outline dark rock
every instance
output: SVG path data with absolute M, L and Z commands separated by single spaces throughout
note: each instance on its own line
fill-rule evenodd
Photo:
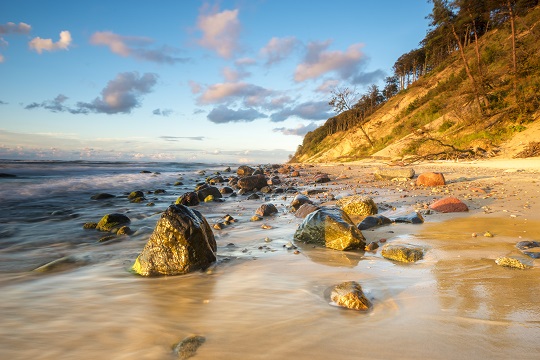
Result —
M 16 175 L 7 173 L 0 173 L 0 178 L 13 178 L 17 177 Z
M 97 223 L 95 222 L 88 222 L 83 224 L 83 229 L 96 229 L 97 225 Z
M 255 214 L 261 217 L 273 215 L 273 214 L 278 213 L 278 210 L 274 204 L 270 203 L 265 203 L 267 204 L 263 204 L 256 210 Z
M 320 209 L 313 212 L 308 215 L 296 231 L 294 237 L 295 240 L 306 243 L 320 245 L 337 250 L 346 250 L 363 249 L 365 246 L 365 240 L 360 230 L 354 224 L 345 212 L 338 208 L 322 207 Z
M 167 192 L 163 189 L 156 189 L 154 192 L 154 194 L 163 194 Z
M 151 171 L 147 170 L 141 170 L 140 173 L 147 174 L 153 173 Z
M 310 204 L 314 203 L 305 195 L 299 194 L 295 196 L 290 205 L 293 211 L 297 211 L 301 205 L 302 206 L 304 204 Z
M 334 286 L 331 292 L 331 299 L 336 305 L 350 309 L 364 311 L 368 310 L 371 306 L 370 302 L 365 296 L 360 285 L 354 281 L 348 281 Z
M 309 203 L 304 203 L 297 209 L 294 215 L 299 218 L 304 218 L 308 216 L 311 213 L 319 209 L 319 207 L 313 204 Z
M 264 175 L 264 173 L 262 169 L 258 168 L 251 174 L 254 175 Z
M 252 194 L 250 194 L 247 198 L 247 200 L 256 200 L 260 199 L 260 196 L 258 194 L 254 193 Z
M 423 258 L 423 248 L 409 244 L 387 244 L 382 248 L 381 255 L 384 257 L 391 260 L 402 262 L 415 262 Z
M 182 204 L 180 205 L 191 206 L 195 206 L 199 204 L 200 202 L 198 195 L 196 192 L 187 192 L 178 197 L 175 203 L 177 205 Z
M 250 176 L 254 173 L 255 169 L 251 167 L 246 165 L 241 165 L 237 170 L 237 175 L 240 177 Z
M 416 180 L 416 185 L 419 186 L 426 186 L 430 187 L 437 186 L 441 186 L 446 185 L 446 182 L 443 174 L 442 173 L 432 172 L 428 172 L 420 174 Z
M 460 212 L 464 212 L 468 211 L 467 205 L 460 200 L 454 197 L 448 197 L 437 201 L 430 205 L 429 208 L 432 210 L 444 213 Z
M 248 191 L 250 191 L 254 189 L 260 189 L 266 186 L 267 186 L 267 179 L 264 175 L 260 174 L 258 175 L 246 176 L 242 178 L 239 179 L 237 185 L 242 189 Z
M 228 168 L 225 168 L 223 172 L 231 172 L 231 168 L 230 167 L 226 167 Z
M 383 215 L 378 214 L 376 215 L 372 215 L 368 216 L 361 221 L 358 225 L 359 230 L 365 230 L 378 226 L 390 224 L 392 223 L 392 220 L 391 220 Z
M 540 258 L 540 242 L 534 241 L 521 241 L 516 244 L 516 248 L 518 248 L 523 254 L 536 259 Z M 529 250 L 534 249 L 531 251 Z
M 181 186 L 185 184 L 181 181 L 176 181 L 173 186 Z
M 337 201 L 336 205 L 343 209 L 349 216 L 354 215 L 365 216 L 377 214 L 378 210 L 377 206 L 371 197 L 367 196 L 359 195 L 355 195 L 351 196 L 345 197 Z
M 90 198 L 93 200 L 100 200 L 113 198 L 116 196 L 108 193 L 100 193 L 95 195 L 94 195 Z
M 424 222 L 424 219 L 420 213 L 414 212 L 404 216 L 398 217 L 394 219 L 394 222 L 399 223 L 403 223 L 420 224 Z
M 213 186 L 208 186 L 197 191 L 198 197 L 200 201 L 205 201 L 206 198 L 210 195 L 212 195 L 214 199 L 222 198 L 222 195 L 218 188 Z
M 133 232 L 130 227 L 126 226 L 121 226 L 123 227 L 119 228 L 116 234 L 119 235 L 131 235 Z
M 188 337 L 187 337 L 178 343 L 173 345 L 173 352 L 179 359 L 183 360 L 187 359 L 196 355 L 197 349 L 206 341 L 205 337 L 197 335 L 193 335 Z
M 263 193 L 267 194 L 272 192 L 272 188 L 268 186 L 265 186 L 263 187 L 259 190 Z
M 100 231 L 117 231 L 121 227 L 130 223 L 130 219 L 125 215 L 117 213 L 111 213 L 113 214 L 108 214 L 103 217 L 97 224 L 96 229 Z
M 207 221 L 198 211 L 182 205 L 171 205 L 161 216 L 149 240 L 133 265 L 133 271 L 144 276 L 185 274 L 196 270 L 205 269 L 217 259 L 215 253 L 217 249 L 216 242 L 212 231 Z
M 223 177 L 218 175 L 219 176 L 216 176 L 208 177 L 206 180 L 207 183 L 214 185 L 216 184 L 225 182 L 225 181 Z
M 377 168 L 373 174 L 376 179 L 386 179 L 403 178 L 412 179 L 415 174 L 414 170 L 411 168 Z
M 331 181 L 331 180 L 328 175 L 329 174 L 318 174 L 314 176 L 313 181 L 313 182 L 318 183 L 326 183 Z
M 133 200 L 137 198 L 144 198 L 144 193 L 141 191 L 133 191 L 128 195 L 128 199 L 131 200 Z
M 226 187 L 221 188 L 220 191 L 221 194 L 231 194 L 235 191 L 230 187 L 224 186 Z
M 378 243 L 374 241 L 375 242 L 372 242 L 366 245 L 365 250 L 366 251 L 374 251 L 379 248 L 379 247 Z

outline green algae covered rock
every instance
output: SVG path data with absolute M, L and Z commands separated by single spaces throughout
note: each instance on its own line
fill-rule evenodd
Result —
M 402 262 L 415 262 L 422 259 L 424 252 L 422 248 L 414 245 L 408 244 L 387 244 L 382 248 L 381 255 L 386 258 L 392 260 Z
M 357 282 L 353 281 L 348 281 L 334 286 L 331 292 L 331 299 L 336 305 L 350 309 L 362 311 L 370 310 L 371 304 L 364 294 L 361 287 Z
M 511 257 L 500 257 L 495 260 L 496 264 L 500 266 L 513 268 L 518 269 L 527 269 L 532 267 L 531 264 L 522 259 Z
M 337 201 L 336 205 L 343 209 L 348 215 L 354 215 L 365 216 L 374 215 L 378 213 L 378 209 L 373 199 L 367 196 L 357 195 L 345 197 Z
M 338 208 L 328 207 L 321 207 L 321 208 L 309 214 L 304 220 L 295 233 L 294 240 L 309 244 L 314 244 L 337 250 L 346 250 L 363 249 L 365 246 L 365 239 L 360 230 L 354 224 L 347 214 L 342 210 Z
M 131 268 L 135 273 L 145 276 L 168 275 L 179 275 L 206 268 L 212 263 L 216 261 L 217 246 L 213 233 L 207 221 L 200 212 L 183 205 L 171 205 L 161 216 L 149 240 Z
M 117 213 L 108 214 L 103 217 L 97 224 L 96 229 L 100 231 L 112 231 L 117 230 L 121 227 L 130 223 L 130 219 L 125 215 Z

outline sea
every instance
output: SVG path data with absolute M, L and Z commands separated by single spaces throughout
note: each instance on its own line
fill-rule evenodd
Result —
M 181 195 L 213 174 L 233 175 L 238 165 L 189 163 L 54 161 L 5 161 L 0 162 L 0 359 L 177 359 L 172 346 L 194 334 L 205 339 L 194 355 L 193 359 L 483 359 L 534 358 L 540 353 L 540 317 L 538 267 L 525 271 L 505 269 L 494 264 L 493 257 L 512 249 L 520 219 L 482 218 L 481 225 L 498 235 L 485 246 L 469 235 L 476 230 L 480 220 L 468 216 L 421 225 L 395 224 L 377 233 L 393 242 L 412 243 L 426 248 L 424 259 L 414 264 L 399 264 L 383 259 L 378 252 L 343 252 L 311 247 L 290 248 L 294 233 L 301 221 L 287 210 L 292 197 L 285 194 L 263 196 L 260 200 L 247 200 L 243 196 L 225 198 L 223 202 L 203 203 L 196 207 L 211 224 L 230 214 L 238 221 L 215 232 L 219 260 L 208 270 L 185 275 L 147 278 L 133 274 L 130 268 L 151 234 L 163 211 Z M 358 281 L 374 306 L 366 313 L 334 307 L 328 296 L 330 287 L 345 281 Z M 82 228 L 86 222 L 97 222 L 108 213 L 123 213 L 131 219 L 132 234 L 100 243 L 103 233 Z M 279 214 L 259 222 L 249 221 L 255 210 L 263 202 L 275 203 Z M 145 201 L 132 204 L 126 196 L 136 189 L 145 192 Z M 529 236 L 540 236 L 540 224 L 528 222 Z M 92 200 L 92 196 L 101 193 L 113 194 L 111 199 Z M 42 272 L 44 265 L 68 258 Z M 366 238 L 373 239 L 375 233 L 365 232 Z

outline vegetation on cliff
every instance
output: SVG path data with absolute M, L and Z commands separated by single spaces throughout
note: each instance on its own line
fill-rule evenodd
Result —
M 384 89 L 372 84 L 365 93 L 359 94 L 353 89 L 341 88 L 334 91 L 328 104 L 338 113 L 319 127 L 306 135 L 291 161 L 296 162 L 349 161 L 369 156 L 396 157 L 412 155 L 416 158 L 437 158 L 487 156 L 496 154 L 499 145 L 517 133 L 523 131 L 539 117 L 540 96 L 540 7 L 537 0 L 432 0 L 433 8 L 429 17 L 431 25 L 419 47 L 399 57 L 393 66 L 394 74 L 386 78 Z

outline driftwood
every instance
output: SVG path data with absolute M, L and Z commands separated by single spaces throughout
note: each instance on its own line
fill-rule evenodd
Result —
M 413 163 L 424 161 L 435 160 L 447 160 L 470 159 L 489 156 L 488 152 L 480 147 L 472 149 L 460 149 L 450 144 L 443 143 L 441 140 L 433 138 L 426 138 L 421 141 L 424 142 L 431 141 L 436 143 L 445 149 L 439 152 L 422 155 L 416 155 L 410 156 L 403 160 L 403 165 L 409 165 Z
M 540 156 L 540 142 L 529 142 L 529 143 L 525 148 L 525 149 L 514 156 L 514 158 L 522 158 L 535 157 Z

